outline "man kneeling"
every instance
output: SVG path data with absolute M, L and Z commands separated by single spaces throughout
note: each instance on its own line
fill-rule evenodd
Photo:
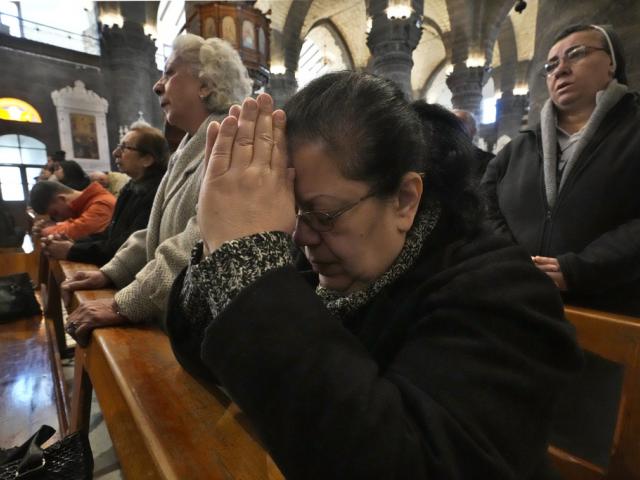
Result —
M 39 214 L 47 214 L 51 220 L 41 220 L 36 222 L 32 230 L 33 236 L 61 235 L 73 240 L 95 233 L 101 232 L 107 228 L 111 220 L 116 200 L 114 196 L 96 182 L 91 183 L 88 187 L 81 191 L 70 188 L 58 182 L 42 181 L 35 184 L 30 193 L 30 203 L 35 212 Z

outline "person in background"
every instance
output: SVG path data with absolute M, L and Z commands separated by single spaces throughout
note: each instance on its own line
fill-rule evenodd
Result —
M 111 192 L 114 196 L 118 197 L 122 189 L 131 179 L 127 174 L 120 172 L 106 171 L 108 172 L 97 171 L 89 172 L 88 175 L 91 181 L 97 181 L 105 188 Z
M 363 73 L 339 72 L 312 81 L 277 112 L 268 94 L 245 100 L 242 110 L 209 127 L 210 152 L 199 198 L 197 221 L 202 237 L 187 268 L 178 276 L 168 300 L 166 326 L 177 358 L 193 375 L 220 383 L 242 410 L 287 479 L 540 479 L 547 478 L 547 445 L 555 399 L 582 362 L 573 327 L 564 319 L 561 300 L 551 281 L 533 265 L 524 249 L 482 229 L 482 205 L 468 174 L 474 156 L 468 139 L 431 125 L 438 112 L 421 101 L 409 104 L 401 90 L 391 81 Z M 304 250 L 313 270 L 301 273 L 292 265 L 291 240 Z
M 40 220 L 33 224 L 32 235 L 46 237 L 50 235 L 57 235 L 74 240 L 105 230 L 111 221 L 116 200 L 112 195 L 96 182 L 92 183 L 82 191 L 73 189 L 59 182 L 44 181 L 35 183 L 30 193 L 30 205 L 37 214 L 49 216 L 50 220 Z
M 57 177 L 53 174 L 59 162 L 65 159 L 66 151 L 59 150 L 54 153 L 47 156 L 47 164 L 42 169 L 38 176 L 34 179 L 37 181 L 48 180 L 54 181 L 58 181 Z
M 54 174 L 59 182 L 75 190 L 84 190 L 91 182 L 87 174 L 78 163 L 72 160 L 63 160 L 54 165 Z
M 467 135 L 472 142 L 477 134 L 477 123 L 474 115 L 469 111 L 458 109 L 454 109 L 453 112 L 456 117 L 462 122 Z M 474 166 L 474 172 L 477 179 L 481 180 L 488 164 L 495 156 L 494 154 L 483 150 L 474 145 L 474 155 L 476 160 Z
M 146 125 L 134 125 L 113 152 L 118 168 L 132 180 L 126 184 L 117 200 L 112 220 L 108 228 L 105 232 L 75 241 L 64 239 L 44 239 L 43 253 L 51 258 L 72 260 L 78 262 L 92 263 L 101 266 L 108 262 L 132 233 L 146 228 L 156 192 L 166 168 L 169 152 L 168 145 L 161 131 Z
M 132 234 L 109 263 L 103 266 L 99 272 L 79 272 L 61 286 L 66 290 L 105 288 L 112 285 L 118 289 L 113 301 L 86 302 L 69 316 L 66 330 L 82 344 L 88 343 L 93 328 L 116 324 L 160 321 L 166 309 L 166 299 L 175 277 L 188 263 L 192 246 L 200 237 L 195 215 L 202 175 L 207 125 L 214 120 L 221 120 L 233 105 L 251 93 L 252 83 L 237 51 L 226 41 L 216 38 L 203 39 L 195 35 L 185 34 L 175 38 L 172 52 L 162 76 L 154 86 L 154 90 L 165 113 L 167 122 L 187 132 L 170 161 L 168 169 L 158 189 L 147 228 Z
M 488 168 L 483 181 L 489 203 L 489 218 L 495 231 L 505 234 L 527 249 L 536 265 L 551 278 L 562 292 L 566 302 L 602 310 L 640 316 L 640 196 L 637 191 L 640 171 L 640 95 L 627 87 L 624 56 L 620 39 L 610 28 L 594 25 L 574 25 L 560 32 L 553 41 L 544 68 L 549 98 L 541 110 L 539 123 L 525 130 L 502 150 Z
M 16 226 L 14 217 L 10 212 L 4 200 L 0 198 L 0 248 L 15 247 L 21 246 L 23 242 L 25 233 L 24 229 Z

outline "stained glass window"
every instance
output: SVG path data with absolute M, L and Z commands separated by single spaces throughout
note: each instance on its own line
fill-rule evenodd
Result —
M 5 97 L 0 99 L 0 119 L 12 121 L 36 123 L 42 123 L 42 120 L 37 110 L 28 103 L 16 98 Z

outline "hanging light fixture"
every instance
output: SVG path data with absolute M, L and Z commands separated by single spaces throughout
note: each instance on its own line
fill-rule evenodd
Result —
M 384 11 L 389 19 L 406 19 L 410 17 L 413 13 L 413 9 L 411 5 L 411 0 L 389 0 L 387 9 Z

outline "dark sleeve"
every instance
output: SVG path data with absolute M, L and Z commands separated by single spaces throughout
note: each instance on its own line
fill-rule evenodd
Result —
M 89 237 L 80 242 L 76 242 L 67 255 L 67 259 L 73 261 L 91 263 L 101 266 L 109 262 L 118 250 L 134 232 L 147 228 L 155 190 L 147 193 L 137 201 L 135 197 L 125 202 L 124 192 L 118 200 L 116 211 L 127 210 L 126 215 L 121 215 L 114 219 L 108 230 L 96 236 Z
M 101 266 L 108 262 L 113 255 L 108 247 L 106 240 L 87 240 L 89 241 L 76 242 L 70 249 L 67 255 L 67 260 L 76 262 L 89 263 Z
M 640 219 L 634 219 L 598 237 L 579 253 L 569 253 L 558 256 L 558 260 L 569 290 L 579 293 L 600 293 L 640 278 Z
M 481 190 L 485 199 L 487 210 L 487 223 L 493 232 L 505 236 L 514 241 L 514 237 L 500 209 L 498 194 L 498 187 L 508 166 L 512 143 L 508 143 L 488 164 L 481 182 Z
M 506 268 L 499 254 L 483 268 L 447 285 L 437 295 L 415 293 L 424 303 L 416 313 L 415 325 L 409 332 L 389 365 L 383 372 L 364 345 L 328 312 L 316 294 L 291 265 L 270 270 L 238 294 L 205 330 L 200 350 L 201 364 L 215 376 L 247 415 L 279 467 L 288 479 L 344 478 L 349 479 L 465 478 L 526 479 L 545 456 L 551 406 L 560 385 L 579 363 L 571 329 L 562 319 L 562 304 L 550 281 L 521 252 L 519 260 Z M 393 305 L 390 310 L 402 309 L 403 305 Z

